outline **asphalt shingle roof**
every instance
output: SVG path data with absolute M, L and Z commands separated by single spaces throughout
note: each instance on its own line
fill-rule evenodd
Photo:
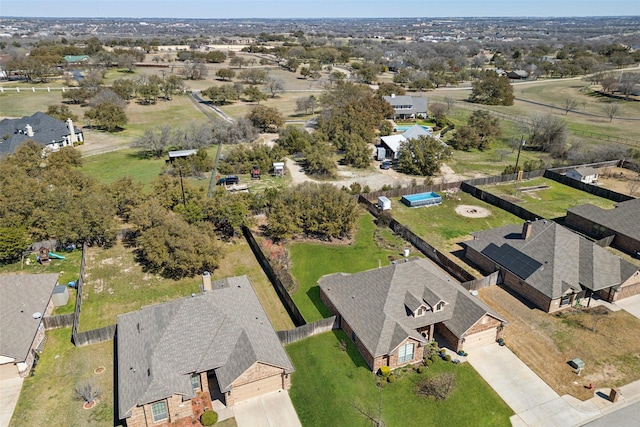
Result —
M 40 112 L 31 115 L 16 119 L 4 119 L 0 121 L 0 154 L 9 154 L 14 152 L 18 145 L 28 140 L 32 140 L 41 145 L 45 146 L 54 142 L 62 142 L 64 138 L 69 136 L 69 129 L 67 123 Z M 31 125 L 33 132 L 33 136 L 29 137 L 25 131 L 27 125 Z
M 603 226 L 618 233 L 640 241 L 640 198 L 618 203 L 614 209 L 603 209 L 590 204 L 582 205 L 568 209 L 569 212 L 582 217 L 590 221 Z
M 241 276 L 212 282 L 213 290 L 191 297 L 143 308 L 138 311 L 118 316 L 117 337 L 119 413 L 121 419 L 128 417 L 134 407 L 163 399 L 179 393 L 189 399 L 194 397 L 190 381 L 191 374 L 214 370 L 221 390 L 225 392 L 229 390 L 232 382 L 253 364 L 259 362 L 282 368 L 288 373 L 294 369 L 247 277 Z
M 389 103 L 395 110 L 396 114 L 425 114 L 427 111 L 427 99 L 423 97 L 413 97 L 409 95 L 398 95 L 394 96 L 383 96 L 383 99 Z M 409 108 L 395 109 L 400 106 L 405 106 Z
M 553 299 L 558 298 L 570 288 L 579 290 L 584 287 L 594 291 L 617 286 L 628 279 L 637 269 L 632 265 L 586 239 L 551 221 L 539 220 L 531 223 L 532 230 L 529 239 L 522 239 L 522 225 L 510 225 L 471 234 L 476 238 L 462 243 L 486 256 L 510 271 L 547 296 Z
M 424 338 L 418 333 L 417 329 L 442 322 L 459 337 L 487 313 L 500 320 L 505 320 L 476 298 L 472 296 L 457 282 L 428 260 L 417 259 L 355 274 L 336 273 L 322 277 L 318 282 L 320 287 L 336 308 L 344 320 L 351 326 L 357 337 L 374 357 L 385 355 L 394 352 L 397 346 L 408 337 L 424 342 Z M 410 314 L 419 303 L 427 306 L 442 301 L 447 303 L 441 311 L 427 311 L 425 315 L 414 317 Z
M 38 312 L 43 315 L 50 300 L 53 289 L 57 285 L 58 274 L 2 274 L 0 278 L 0 355 L 13 358 L 18 362 L 25 361 L 42 319 L 34 319 L 33 314 Z

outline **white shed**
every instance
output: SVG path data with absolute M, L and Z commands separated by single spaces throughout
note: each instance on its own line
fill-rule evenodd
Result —
M 597 181 L 598 177 L 598 173 L 596 169 L 589 167 L 579 167 L 575 169 L 570 170 L 566 173 L 566 176 L 584 183 L 591 184 L 596 181 Z
M 391 203 L 390 199 L 384 196 L 379 196 L 377 202 L 378 209 L 382 211 L 391 209 Z

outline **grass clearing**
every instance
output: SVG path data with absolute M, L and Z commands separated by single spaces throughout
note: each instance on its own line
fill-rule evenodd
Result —
M 58 285 L 66 285 L 71 281 L 78 280 L 82 255 L 82 249 L 77 249 L 72 251 L 57 251 L 56 253 L 64 256 L 65 260 L 54 259 L 52 258 L 50 264 L 47 266 L 41 264 L 36 261 L 36 253 L 32 253 L 27 257 L 25 257 L 24 262 L 18 261 L 14 263 L 0 265 L 0 274 L 5 273 L 35 274 L 50 273 L 59 273 Z M 75 308 L 76 290 L 72 288 L 68 288 L 69 296 L 69 301 L 65 306 L 55 308 L 53 314 L 54 315 L 73 313 Z
M 43 352 L 35 369 L 35 375 L 25 379 L 18 403 L 10 424 L 11 427 L 27 427 L 44 425 L 57 426 L 80 426 L 111 427 L 115 426 L 114 413 L 114 340 L 83 347 L 75 347 L 71 342 L 71 328 L 47 331 L 47 340 Z M 91 410 L 83 409 L 83 402 L 75 399 L 75 389 L 78 384 L 89 379 L 94 380 L 102 392 L 97 404 Z M 106 369 L 102 374 L 96 375 L 93 370 L 103 365 Z
M 499 286 L 492 286 L 479 291 L 480 298 L 505 318 L 509 323 L 505 330 L 505 341 L 510 349 L 560 395 L 569 394 L 583 400 L 593 397 L 593 390 L 588 390 L 585 386 L 592 382 L 596 389 L 618 386 L 640 379 L 640 320 L 623 310 L 599 316 L 575 310 L 563 311 L 564 315 L 552 315 L 535 308 L 530 308 L 518 298 Z M 577 376 L 567 362 L 576 357 L 580 358 L 587 364 L 581 376 Z M 597 321 L 597 333 L 591 330 L 598 316 L 602 318 Z
M 393 207 L 392 214 L 395 219 L 442 252 L 453 252 L 462 249 L 457 243 L 472 238 L 469 233 L 522 222 L 518 217 L 480 200 L 464 192 L 460 191 L 451 196 L 442 198 L 442 204 L 435 206 L 416 208 L 410 208 L 400 202 L 400 198 L 393 199 L 392 203 Z M 460 205 L 466 205 L 477 206 L 488 210 L 490 215 L 483 218 L 471 218 L 459 215 L 455 212 L 455 208 Z
M 178 280 L 166 279 L 156 275 L 144 272 L 142 266 L 135 262 L 134 249 L 125 247 L 119 242 L 110 249 L 89 248 L 85 273 L 85 284 L 83 290 L 83 302 L 80 320 L 80 330 L 84 331 L 102 327 L 116 323 L 117 315 L 134 311 L 148 305 L 160 303 L 200 292 L 201 278 L 197 276 Z M 226 277 L 246 274 L 252 282 L 269 318 L 276 329 L 291 329 L 293 324 L 245 241 L 239 240 L 235 243 L 225 243 L 223 250 L 225 258 L 220 261 L 221 268 L 213 272 L 213 279 L 217 280 Z
M 544 218 L 551 219 L 565 218 L 567 209 L 576 206 L 589 203 L 602 208 L 609 209 L 614 208 L 614 202 L 562 184 L 546 178 L 541 177 L 533 179 L 480 187 L 484 190 L 513 202 Z M 548 186 L 539 190 L 526 191 L 529 187 Z
M 396 259 L 402 256 L 404 242 L 387 238 L 392 236 L 384 234 L 378 234 L 378 239 L 374 238 L 377 228 L 373 221 L 373 217 L 367 213 L 360 217 L 358 229 L 353 238 L 352 242 L 348 244 L 342 244 L 295 242 L 289 245 L 290 256 L 292 262 L 291 273 L 299 283 L 299 287 L 296 293 L 291 296 L 307 322 L 312 322 L 332 315 L 321 301 L 317 284 L 318 279 L 324 275 L 338 272 L 353 273 L 369 270 L 377 267 L 389 265 L 392 259 Z
M 431 426 L 454 425 L 493 426 L 510 426 L 509 418 L 513 413 L 471 366 L 467 364 L 456 365 L 439 360 L 422 374 L 416 374 L 411 367 L 404 373 L 396 371 L 397 381 L 382 388 L 377 388 L 375 378 L 353 344 L 340 329 L 309 338 L 287 346 L 286 349 L 296 369 L 292 377 L 292 387 L 289 394 L 303 426 L 349 426 L 368 425 L 367 420 L 354 409 L 352 405 L 360 405 L 376 415 L 381 402 L 381 414 L 386 426 Z M 456 375 L 457 386 L 447 400 L 438 402 L 415 395 L 414 388 L 418 379 L 445 372 L 450 372 Z M 341 342 L 346 342 L 346 352 L 340 349 Z

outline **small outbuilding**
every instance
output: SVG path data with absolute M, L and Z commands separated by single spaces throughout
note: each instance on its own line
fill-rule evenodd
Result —
M 378 196 L 377 204 L 378 208 L 380 211 L 389 210 L 391 209 L 391 203 L 390 199 L 384 196 L 380 196 L 379 198 Z
M 52 299 L 54 307 L 59 307 L 67 305 L 69 298 L 68 287 L 61 285 L 56 285 L 53 290 Z
M 174 160 L 179 159 L 185 159 L 189 157 L 197 154 L 197 150 L 193 149 L 188 149 L 190 150 L 181 150 L 169 151 L 168 154 L 168 162 L 172 164 Z
M 589 167 L 579 167 L 575 169 L 569 170 L 566 174 L 566 176 L 584 183 L 591 184 L 597 181 L 598 177 L 598 172 L 596 169 Z
M 273 165 L 274 175 L 276 176 L 280 176 L 280 177 L 284 176 L 285 172 L 285 166 L 284 162 L 274 162 Z

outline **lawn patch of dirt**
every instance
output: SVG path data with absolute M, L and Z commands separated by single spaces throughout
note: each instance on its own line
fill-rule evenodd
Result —
M 593 397 L 593 391 L 586 388 L 591 382 L 596 389 L 618 386 L 640 379 L 640 321 L 623 310 L 614 312 L 594 310 L 570 309 L 558 314 L 548 314 L 536 308 L 532 308 L 520 299 L 498 285 L 480 290 L 479 295 L 482 300 L 510 322 L 505 329 L 505 342 L 513 352 L 560 395 L 569 394 L 583 400 Z M 587 364 L 579 377 L 567 363 L 577 356 Z

